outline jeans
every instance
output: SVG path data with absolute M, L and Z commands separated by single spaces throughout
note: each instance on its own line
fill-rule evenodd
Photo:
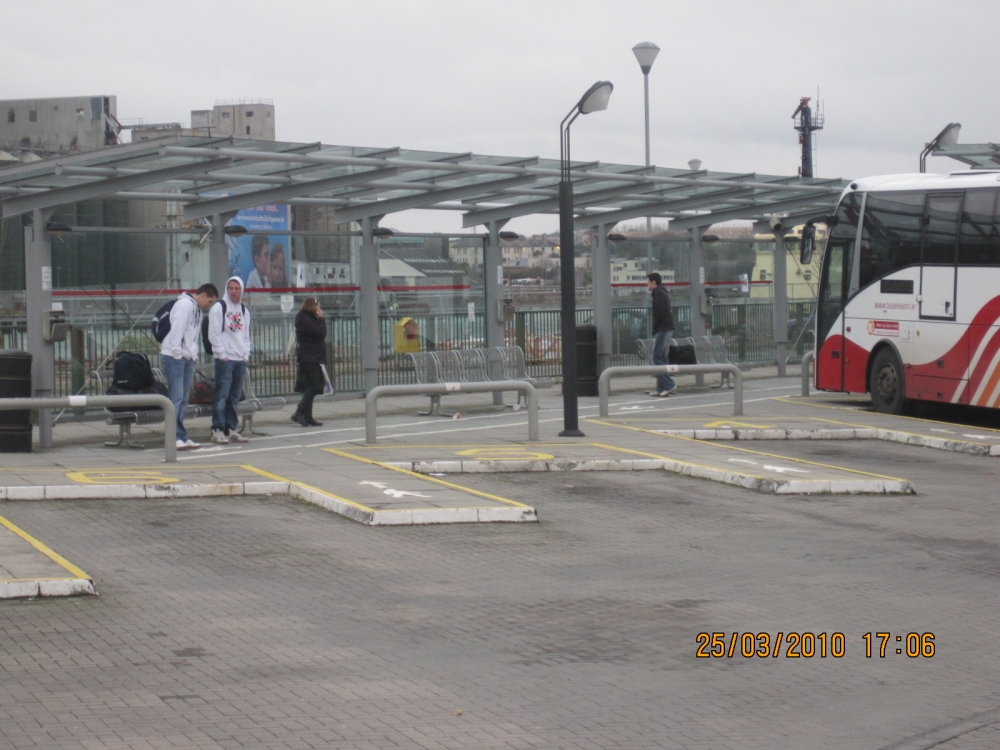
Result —
M 227 434 L 236 430 L 238 423 L 237 406 L 241 396 L 247 370 L 247 363 L 242 360 L 227 360 L 215 359 L 215 384 L 212 419 L 212 431 L 221 431 Z
M 166 356 L 161 356 L 161 366 L 168 385 L 169 397 L 176 411 L 176 439 L 183 441 L 188 439 L 186 430 L 184 426 L 184 414 L 188 396 L 192 386 L 195 367 L 195 361 L 191 359 L 177 358 Z
M 655 334 L 655 340 L 652 359 L 654 365 L 665 365 L 669 364 L 669 345 L 674 331 L 670 330 Z M 657 392 L 669 391 L 675 388 L 676 384 L 669 374 L 656 375 Z

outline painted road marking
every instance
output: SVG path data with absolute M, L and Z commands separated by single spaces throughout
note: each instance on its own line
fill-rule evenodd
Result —
M 123 469 L 116 470 L 92 471 L 71 471 L 66 473 L 66 477 L 73 481 L 84 484 L 115 485 L 150 484 L 166 484 L 180 482 L 179 478 L 166 476 L 159 469 L 143 470 Z
M 455 455 L 494 461 L 553 460 L 555 455 L 535 451 L 528 447 L 514 446 L 485 446 L 458 451 Z
M 774 425 L 767 425 L 753 424 L 739 421 L 727 420 L 717 420 L 717 421 L 706 423 L 702 427 L 709 428 L 714 428 L 729 429 L 735 427 L 740 427 L 754 429 L 771 429 Z
M 21 529 L 5 518 L 0 515 L 0 524 L 21 538 L 37 550 L 71 574 L 75 578 L 93 582 L 92 577 L 38 540 Z

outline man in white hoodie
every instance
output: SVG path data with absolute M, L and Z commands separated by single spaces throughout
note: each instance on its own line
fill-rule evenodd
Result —
M 168 384 L 169 396 L 176 411 L 177 434 L 176 447 L 179 451 L 200 448 L 200 444 L 189 439 L 184 425 L 184 414 L 188 396 L 191 389 L 200 340 L 202 311 L 207 309 L 218 299 L 218 290 L 213 284 L 207 283 L 200 286 L 194 295 L 186 292 L 179 296 L 169 311 L 170 329 L 161 344 L 161 366 Z
M 250 325 L 250 314 L 242 301 L 244 290 L 243 282 L 237 275 L 228 278 L 225 295 L 209 310 L 208 331 L 215 364 L 215 383 L 212 426 L 212 439 L 213 443 L 248 442 L 248 438 L 238 432 L 237 406 L 241 396 L 251 350 Z

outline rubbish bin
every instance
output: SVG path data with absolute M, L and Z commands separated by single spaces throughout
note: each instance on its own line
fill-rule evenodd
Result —
M 583 397 L 599 397 L 598 382 L 597 327 L 593 325 L 577 325 L 576 330 L 577 377 L 577 395 Z
M 29 398 L 31 394 L 31 369 L 32 357 L 29 353 L 17 350 L 0 349 L 0 398 Z M 30 453 L 32 446 L 32 428 L 30 418 L 30 410 L 20 410 L 16 411 L 0 410 L 0 453 Z

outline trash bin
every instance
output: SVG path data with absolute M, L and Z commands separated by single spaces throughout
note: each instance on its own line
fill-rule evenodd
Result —
M 577 395 L 584 397 L 595 397 L 599 396 L 598 385 L 597 327 L 593 325 L 577 325 L 576 330 L 577 377 Z
M 31 369 L 32 357 L 29 353 L 17 350 L 0 349 L 0 398 L 29 398 L 31 394 Z M 0 410 L 0 453 L 30 453 L 32 446 L 32 428 L 30 418 L 30 410 L 20 410 L 16 411 Z

